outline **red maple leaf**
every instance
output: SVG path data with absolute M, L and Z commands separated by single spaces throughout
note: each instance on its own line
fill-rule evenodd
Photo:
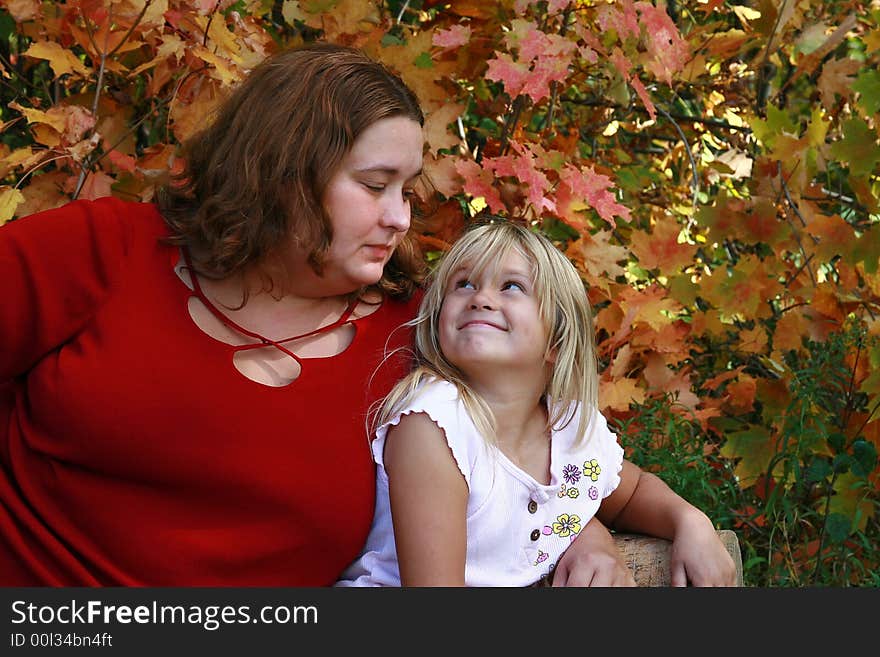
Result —
M 564 185 L 568 187 L 572 195 L 581 199 L 595 209 L 600 216 L 612 225 L 616 227 L 615 215 L 627 221 L 630 220 L 630 210 L 617 202 L 613 193 L 609 189 L 613 186 L 610 178 L 604 175 L 596 173 L 592 166 L 579 169 L 568 163 L 561 173 L 561 179 Z
M 471 37 L 471 31 L 470 27 L 459 25 L 454 25 L 446 30 L 440 30 L 433 35 L 432 44 L 446 50 L 460 47 L 468 43 Z
M 493 185 L 494 178 L 491 173 L 472 160 L 461 160 L 456 162 L 455 169 L 464 180 L 463 191 L 475 198 L 480 197 L 484 198 L 491 211 L 497 213 L 502 212 L 506 209 L 498 191 Z
M 687 43 L 682 39 L 674 23 L 666 12 L 665 7 L 659 7 L 647 2 L 639 2 L 635 5 L 641 15 L 641 22 L 645 29 L 646 33 L 648 52 L 651 58 L 646 67 L 657 76 L 671 86 L 672 80 L 672 74 L 681 70 L 690 58 L 690 50 Z
M 488 60 L 488 67 L 485 77 L 491 80 L 502 82 L 508 94 L 513 98 L 520 94 L 530 75 L 529 66 L 525 64 L 514 61 L 510 55 L 505 53 L 498 53 L 494 59 Z

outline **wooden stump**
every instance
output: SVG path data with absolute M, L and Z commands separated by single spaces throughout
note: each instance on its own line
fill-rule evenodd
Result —
M 637 584 L 642 587 L 660 587 L 669 586 L 670 582 L 669 560 L 672 542 L 667 540 L 635 534 L 615 533 L 613 536 L 618 547 L 622 552 L 627 563 L 632 570 Z M 734 561 L 737 574 L 737 586 L 743 586 L 742 560 L 737 535 L 732 530 L 718 530 L 718 534 Z

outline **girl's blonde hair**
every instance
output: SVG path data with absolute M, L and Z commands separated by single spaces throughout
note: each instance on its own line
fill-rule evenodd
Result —
M 446 359 L 439 345 L 439 316 L 450 278 L 461 268 L 468 268 L 476 277 L 488 267 L 496 267 L 514 250 L 532 265 L 532 282 L 539 305 L 539 313 L 549 335 L 544 354 L 554 364 L 543 394 L 549 407 L 548 428 L 562 429 L 572 422 L 578 401 L 585 405 L 577 429 L 579 442 L 584 436 L 592 414 L 587 411 L 597 405 L 598 377 L 591 309 L 583 282 L 573 265 L 549 239 L 520 225 L 496 219 L 471 228 L 458 239 L 429 278 L 429 283 L 416 317 L 408 323 L 414 330 L 415 363 L 412 371 L 395 386 L 382 402 L 375 419 L 378 426 L 392 419 L 413 397 L 422 383 L 431 378 L 439 378 L 453 383 L 478 429 L 489 443 L 495 443 L 495 421 L 489 406 L 468 384 L 460 370 Z

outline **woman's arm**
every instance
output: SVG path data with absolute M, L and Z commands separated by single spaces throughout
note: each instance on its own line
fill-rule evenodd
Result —
M 383 459 L 389 482 L 389 492 L 394 532 L 402 586 L 465 586 L 467 484 L 455 461 L 441 429 L 423 412 L 404 415 L 399 424 L 390 428 L 386 440 Z
M 714 527 L 706 515 L 674 492 L 659 478 L 624 460 L 620 483 L 615 491 L 604 500 L 597 515 L 605 523 L 617 530 L 640 533 L 672 540 L 670 581 L 673 586 L 685 586 L 689 583 L 698 586 L 734 586 L 736 581 L 736 570 L 733 560 L 718 537 Z

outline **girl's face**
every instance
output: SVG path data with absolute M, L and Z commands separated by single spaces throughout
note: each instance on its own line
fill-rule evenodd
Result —
M 452 273 L 445 291 L 439 318 L 439 344 L 446 359 L 469 377 L 479 374 L 483 376 L 490 371 L 507 372 L 518 377 L 543 375 L 547 364 L 545 353 L 549 333 L 540 316 L 538 299 L 535 292 L 531 265 L 518 251 L 512 250 L 494 267 L 487 267 L 477 276 L 466 266 Z
M 388 261 L 410 226 L 410 199 L 413 194 L 412 188 L 422 169 L 423 135 L 420 125 L 414 120 L 404 117 L 393 117 L 379 120 L 363 131 L 328 182 L 323 198 L 323 207 L 329 218 L 333 234 L 332 242 L 323 262 L 323 276 L 317 277 L 311 272 L 312 294 L 341 295 L 378 282 Z

